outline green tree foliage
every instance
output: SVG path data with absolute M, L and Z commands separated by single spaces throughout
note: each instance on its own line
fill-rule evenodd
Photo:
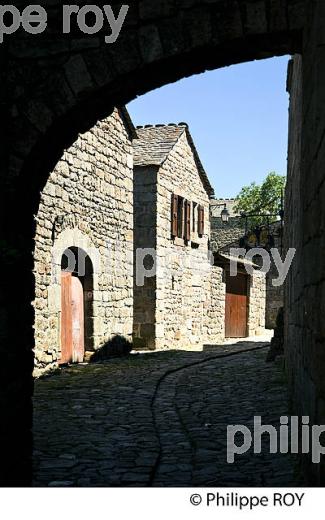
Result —
M 253 214 L 258 216 L 249 218 L 249 227 L 262 224 L 268 220 L 267 215 L 270 215 L 269 221 L 275 220 L 281 207 L 281 195 L 284 190 L 286 181 L 285 177 L 280 175 L 275 172 L 271 172 L 267 176 L 263 183 L 259 185 L 254 182 L 247 186 L 243 187 L 236 199 L 235 211 L 239 213 L 249 214 Z

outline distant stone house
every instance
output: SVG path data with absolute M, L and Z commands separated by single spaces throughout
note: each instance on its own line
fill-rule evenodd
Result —
M 136 254 L 143 249 L 151 249 L 156 251 L 156 275 L 144 279 L 142 286 L 135 282 L 134 289 L 134 343 L 137 348 L 176 348 L 220 341 L 224 336 L 224 320 L 225 288 L 222 268 L 213 267 L 209 251 L 210 228 L 209 209 L 209 199 L 213 194 L 213 190 L 198 155 L 188 128 L 186 124 L 137 127 L 138 139 L 134 141 L 134 242 Z
M 97 123 L 91 130 L 79 136 L 70 148 L 66 150 L 50 176 L 43 191 L 36 222 L 34 270 L 36 283 L 35 314 L 35 375 L 63 363 L 83 361 L 86 351 L 94 351 L 118 334 L 132 340 L 133 312 L 133 160 L 132 139 L 137 135 L 126 111 L 116 109 L 110 117 Z
M 246 230 L 246 226 L 245 219 L 240 216 L 235 210 L 235 199 L 211 199 L 210 204 L 211 236 L 211 248 L 213 252 L 225 253 L 229 253 L 230 248 L 236 248 L 240 247 L 240 240 L 244 237 Z M 269 329 L 275 328 L 277 314 L 280 308 L 283 307 L 283 287 L 274 286 L 273 281 L 278 275 L 274 262 L 272 260 L 271 269 L 266 276 L 265 301 L 265 327 Z M 274 241 L 274 245 L 281 253 L 282 233 L 280 220 L 270 224 L 269 230 L 273 237 Z M 221 212 L 225 207 L 229 214 L 229 222 L 223 223 L 221 217 Z M 258 256 L 254 260 L 256 264 L 260 264 Z

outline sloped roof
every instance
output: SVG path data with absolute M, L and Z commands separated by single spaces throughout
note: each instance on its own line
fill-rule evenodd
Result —
M 139 138 L 133 141 L 134 155 L 134 166 L 161 166 L 165 161 L 172 150 L 182 135 L 186 133 L 188 141 L 192 150 L 199 174 L 205 189 L 210 197 L 214 196 L 214 191 L 210 183 L 201 161 L 186 123 L 178 123 L 180 124 L 158 125 L 147 125 L 144 127 L 140 126 L 135 129 Z
M 122 106 L 117 108 L 120 116 L 129 134 L 131 140 L 133 139 L 137 139 L 137 133 L 132 121 L 132 120 L 126 107 Z

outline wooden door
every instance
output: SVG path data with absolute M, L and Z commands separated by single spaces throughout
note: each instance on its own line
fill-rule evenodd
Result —
M 225 336 L 228 338 L 239 338 L 248 336 L 247 335 L 248 305 L 247 285 L 248 277 L 244 274 L 239 274 L 233 278 L 229 273 L 226 273 L 226 298 L 225 321 Z
M 72 362 L 83 362 L 84 358 L 84 350 L 85 352 L 84 343 L 84 293 L 82 283 L 78 277 L 72 277 L 71 282 L 71 294 L 72 316 L 72 346 L 73 350 L 72 355 Z
M 65 364 L 73 362 L 82 362 L 84 359 L 84 293 L 82 283 L 78 278 L 67 272 L 61 272 L 61 355 L 60 364 Z
M 71 292 L 71 286 L 72 274 L 67 272 L 62 272 L 61 275 L 61 358 L 59 362 L 60 364 L 64 364 L 72 362 L 72 315 Z

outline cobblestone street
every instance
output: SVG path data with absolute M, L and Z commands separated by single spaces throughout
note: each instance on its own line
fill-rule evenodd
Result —
M 262 454 L 255 454 L 251 451 L 235 458 L 235 464 L 227 464 L 226 457 L 227 424 L 242 424 L 252 428 L 254 416 L 261 415 L 263 424 L 279 425 L 280 415 L 288 415 L 286 384 L 281 363 L 266 364 L 267 343 L 245 342 L 205 348 L 203 352 L 182 351 L 135 354 L 123 359 L 116 359 L 102 364 L 82 365 L 67 368 L 54 375 L 36 381 L 34 404 L 34 486 L 236 486 L 293 485 L 297 483 L 295 475 L 295 461 L 292 455 L 269 454 L 267 438 L 262 443 Z

